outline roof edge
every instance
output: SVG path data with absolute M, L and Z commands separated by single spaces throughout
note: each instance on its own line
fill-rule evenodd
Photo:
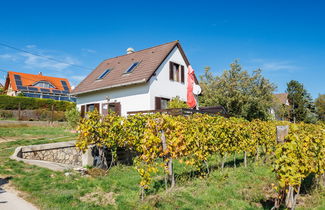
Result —
M 127 86 L 137 84 L 146 83 L 146 80 L 144 79 L 140 80 L 139 80 L 131 82 L 125 83 L 114 85 L 109 86 L 101 88 L 93 89 L 91 90 L 78 92 L 74 93 L 72 91 L 71 95 L 78 95 L 92 92 L 108 89 L 119 87 Z

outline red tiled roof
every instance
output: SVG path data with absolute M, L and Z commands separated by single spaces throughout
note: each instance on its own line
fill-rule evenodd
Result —
M 63 78 L 54 77 L 46 76 L 39 74 L 38 75 L 25 73 L 9 71 L 8 74 L 7 80 L 9 79 L 11 83 L 12 88 L 14 91 L 18 91 L 18 90 L 14 76 L 15 75 L 20 75 L 22 83 L 22 86 L 32 86 L 37 82 L 42 81 L 46 81 L 53 85 L 56 88 L 49 88 L 63 91 L 65 89 L 64 88 L 61 83 L 61 81 L 65 81 L 66 82 L 69 89 L 71 92 L 71 89 L 69 81 L 67 79 Z M 8 88 L 7 85 L 8 85 L 6 81 L 6 87 L 4 88 Z
M 120 86 L 124 86 L 134 84 L 144 83 L 148 81 L 164 60 L 174 48 L 177 46 L 182 54 L 188 66 L 189 63 L 178 41 L 174 41 L 168 43 L 149 48 L 142 50 L 136 51 L 132 53 L 123 55 L 108 59 L 99 64 L 73 91 L 73 94 L 79 94 L 98 90 L 111 88 Z M 135 62 L 140 62 L 138 65 L 131 73 L 125 74 L 125 71 Z M 100 80 L 96 79 L 107 69 L 111 69 L 107 76 Z

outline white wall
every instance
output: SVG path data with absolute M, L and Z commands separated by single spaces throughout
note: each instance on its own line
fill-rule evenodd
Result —
M 101 111 L 102 103 L 107 103 L 106 96 L 110 97 L 110 102 L 121 102 L 121 115 L 126 116 L 128 111 L 155 110 L 155 97 L 162 97 L 171 99 L 177 96 L 179 96 L 181 100 L 186 101 L 187 99 L 187 94 L 186 90 L 187 84 L 187 73 L 188 69 L 186 64 L 178 48 L 176 46 L 174 49 L 160 66 L 156 72 L 156 75 L 152 77 L 148 83 L 140 85 L 135 85 L 124 87 L 115 88 L 83 94 L 77 96 L 77 106 L 80 111 L 81 105 L 85 105 L 95 103 L 100 103 L 100 113 Z M 184 83 L 169 80 L 169 61 L 179 64 L 184 65 Z
M 179 96 L 182 101 L 187 101 L 187 75 L 188 69 L 186 64 L 177 46 L 169 55 L 161 65 L 156 72 L 156 76 L 153 76 L 150 81 L 150 87 L 149 91 L 150 97 L 150 108 L 155 110 L 155 97 L 162 97 L 171 99 L 177 96 Z M 171 81 L 169 78 L 169 60 L 175 63 L 180 64 L 184 66 L 184 74 L 185 78 L 184 83 L 182 83 L 175 81 Z
M 81 106 L 94 103 L 100 103 L 100 113 L 101 111 L 102 103 L 107 103 L 106 97 L 108 96 L 111 102 L 121 102 L 121 115 L 126 116 L 128 111 L 136 111 L 149 110 L 150 108 L 148 88 L 148 84 L 144 84 L 140 85 L 133 85 L 125 87 L 115 88 L 99 91 L 83 94 L 77 96 L 77 106 L 80 111 Z

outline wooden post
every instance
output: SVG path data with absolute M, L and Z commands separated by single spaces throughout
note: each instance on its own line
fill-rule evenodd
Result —
M 164 162 L 167 158 L 168 160 L 168 161 L 165 166 L 167 167 L 168 171 L 168 180 L 171 184 L 171 188 L 173 188 L 175 185 L 175 180 L 174 176 L 173 167 L 172 158 L 168 155 L 166 156 L 164 156 Z M 163 150 L 164 153 L 167 149 L 166 137 L 165 136 L 164 131 L 161 131 L 161 138 Z M 165 184 L 166 182 L 166 177 L 165 179 Z M 167 190 L 167 185 L 166 188 Z
M 245 150 L 244 155 L 244 166 L 247 167 L 247 152 Z
M 18 107 L 18 120 L 21 120 L 21 102 L 19 102 Z
M 51 122 L 53 125 L 54 117 L 54 104 L 52 104 L 51 111 Z

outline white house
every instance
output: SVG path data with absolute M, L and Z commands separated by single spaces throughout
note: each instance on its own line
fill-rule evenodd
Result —
M 178 96 L 181 100 L 186 101 L 187 97 L 187 73 L 189 62 L 179 42 L 175 41 L 138 51 L 135 51 L 131 48 L 128 49 L 126 54 L 105 60 L 94 70 L 73 90 L 72 94 L 77 96 L 77 106 L 83 116 L 85 112 L 96 109 L 103 115 L 107 114 L 108 110 L 112 110 L 124 116 L 130 111 L 139 111 L 159 109 L 163 109 L 167 107 L 167 102 L 171 99 Z

